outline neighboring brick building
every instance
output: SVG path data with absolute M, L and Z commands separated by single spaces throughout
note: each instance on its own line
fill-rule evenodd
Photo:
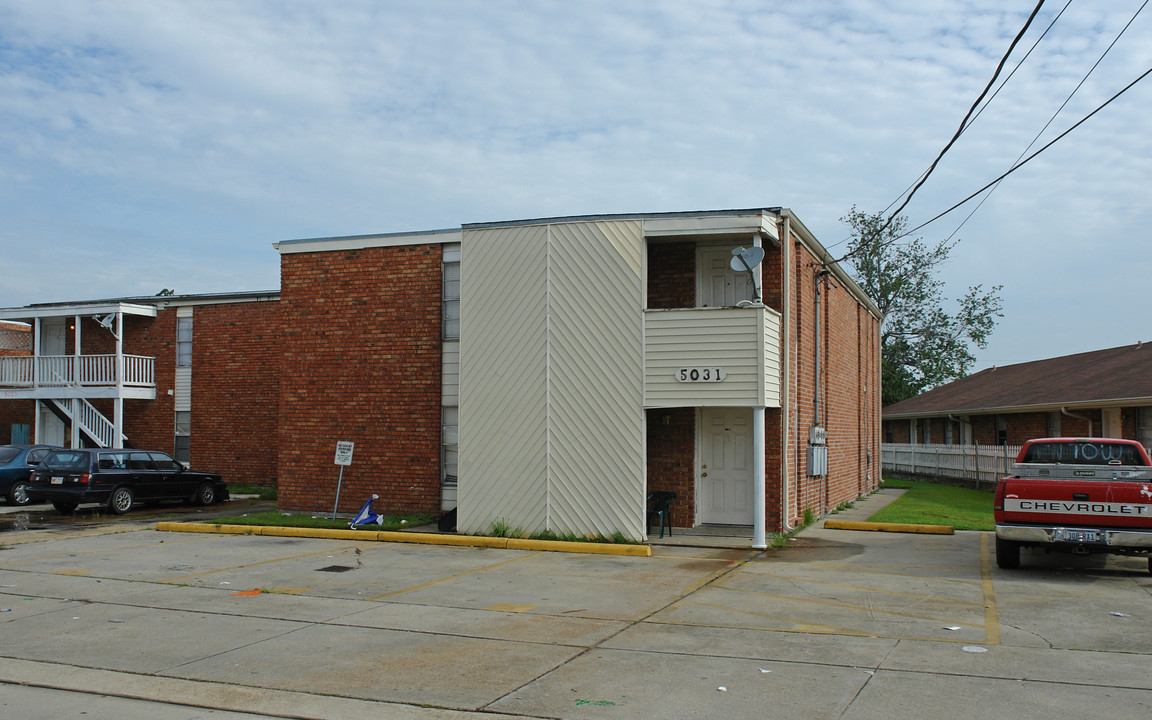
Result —
M 1134 439 L 1152 447 L 1152 350 L 1138 344 L 987 369 L 883 409 L 884 442 L 891 443 L 1005 445 L 1017 446 L 1032 438 L 1059 436 L 1089 436 Z
M 193 468 L 220 472 L 233 484 L 269 483 L 277 480 L 276 424 L 281 350 L 278 292 L 129 298 L 79 303 L 50 303 L 0 310 L 0 319 L 23 322 L 32 338 L 23 357 L 0 357 L 0 437 L 22 437 L 41 443 L 67 446 L 124 446 L 167 451 Z

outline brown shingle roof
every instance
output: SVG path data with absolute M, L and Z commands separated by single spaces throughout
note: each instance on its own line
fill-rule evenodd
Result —
M 1152 346 L 1139 344 L 987 369 L 884 408 L 883 416 L 888 419 L 918 415 L 941 415 L 951 413 L 976 413 L 1025 408 L 1043 409 L 1064 406 L 1115 405 L 1120 401 L 1130 401 L 1134 405 L 1152 405 Z

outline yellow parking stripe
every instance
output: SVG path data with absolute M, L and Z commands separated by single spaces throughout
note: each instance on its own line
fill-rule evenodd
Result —
M 978 606 L 983 606 L 984 602 L 977 602 L 943 598 L 936 596 L 932 596 L 892 591 L 880 590 L 862 586 L 857 586 L 831 582 L 765 573 L 757 573 L 758 576 L 784 579 L 794 583 L 809 583 L 879 594 L 890 595 L 958 604 Z M 907 576 L 922 579 L 922 576 Z
M 74 552 L 61 555 L 53 555 L 22 559 L 0 564 L 0 568 L 9 565 L 13 565 L 65 558 L 78 557 L 144 549 L 157 548 L 162 544 L 174 544 L 178 542 L 193 542 L 205 540 L 209 538 L 195 537 L 176 541 L 161 541 L 154 543 L 84 552 Z
M 982 587 L 984 596 L 986 644 L 993 645 L 999 645 L 1001 641 L 1001 635 L 999 619 L 994 589 L 991 577 L 991 556 L 989 544 L 989 533 L 982 533 L 980 546 Z
M 720 605 L 704 603 L 693 603 L 695 604 L 727 612 L 750 615 L 780 621 L 792 623 L 795 627 L 786 627 L 705 623 L 654 621 L 647 621 L 652 624 L 675 626 L 759 630 L 813 634 L 841 635 L 859 637 L 956 643 L 971 643 L 972 639 L 956 638 L 922 637 L 918 636 L 887 634 L 810 622 L 810 621 Z
M 482 572 L 520 561 L 536 557 L 543 554 L 543 552 L 539 552 L 511 559 L 483 567 L 449 576 L 425 583 L 389 593 L 368 599 L 372 601 L 381 600 L 399 595 L 433 586 L 446 581 Z
M 340 548 L 330 548 L 314 552 L 278 558 L 199 572 L 158 581 L 159 582 L 173 583 L 183 581 L 189 579 L 217 573 L 239 570 L 246 568 L 279 562 L 350 550 L 356 549 L 356 545 Z
M 812 598 L 803 598 L 792 596 L 773 594 L 750 590 L 726 587 L 721 587 L 717 589 L 752 594 L 769 598 L 794 601 L 804 604 L 813 604 L 852 610 L 857 610 L 871 613 L 882 614 L 921 620 L 959 625 L 966 625 L 970 627 L 981 627 L 981 624 L 963 622 L 940 618 L 897 611 L 885 610 L 848 603 L 843 603 Z M 977 605 L 976 603 L 962 603 L 966 604 Z M 889 594 L 902 595 L 899 593 L 891 593 Z

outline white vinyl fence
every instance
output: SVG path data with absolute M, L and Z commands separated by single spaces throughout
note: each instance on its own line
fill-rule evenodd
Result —
M 999 478 L 1010 473 L 1021 446 L 991 445 L 935 445 L 892 443 L 884 443 L 882 447 L 882 471 L 940 479 L 946 482 L 961 483 L 979 488 L 993 486 Z

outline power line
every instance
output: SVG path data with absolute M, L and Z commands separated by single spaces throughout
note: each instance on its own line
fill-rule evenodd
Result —
M 992 103 L 999 93 L 1008 83 L 1068 8 L 1074 0 L 1068 0 L 1064 6 L 1056 15 L 1016 65 L 988 99 L 973 116 L 971 120 L 962 126 L 960 134 L 967 131 L 984 111 Z M 886 213 L 894 205 L 922 179 L 930 172 L 926 170 L 898 195 L 882 212 Z
M 915 186 L 902 203 L 889 217 L 880 229 L 879 234 L 883 232 L 907 205 L 918 190 L 926 181 L 943 157 L 963 132 L 974 112 L 989 91 L 1005 65 L 1012 52 L 1021 39 L 1044 4 L 1045 0 L 1040 0 L 1037 4 L 1024 25 L 1013 40 L 1008 49 L 1000 61 L 993 75 L 980 95 L 969 109 L 957 130 L 951 139 L 941 151 L 921 179 Z
M 1107 55 L 1147 5 L 1150 0 L 1145 0 L 1105 50 L 1043 127 L 1034 137 L 1016 159 L 1011 167 L 1015 167 L 1054 121 Z M 997 190 L 1002 179 L 995 181 L 995 184 L 965 218 L 945 240 L 946 243 L 951 240 L 994 192 Z
M 907 236 L 919 230 L 944 216 L 963 205 L 1014 172 L 1019 169 L 1063 138 L 1145 78 L 1152 73 L 1151 67 L 1134 80 L 1086 116 L 1022 161 L 1013 166 L 1007 171 L 957 203 L 923 223 L 909 230 L 893 240 L 894 241 Z

